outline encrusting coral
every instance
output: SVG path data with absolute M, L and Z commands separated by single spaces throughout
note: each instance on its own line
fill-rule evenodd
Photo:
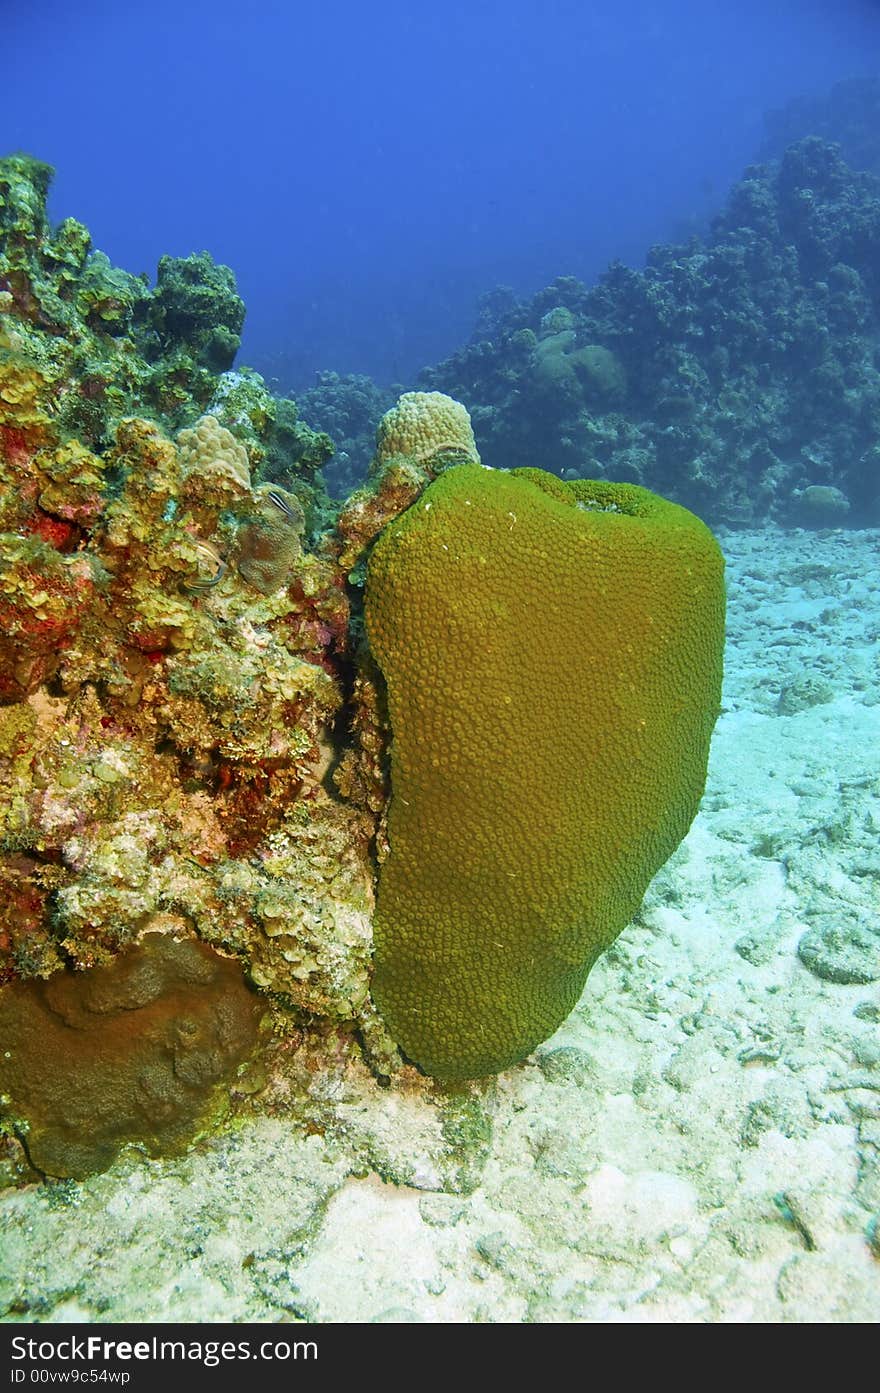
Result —
M 271 594 L 284 584 L 301 552 L 301 539 L 305 523 L 303 509 L 297 497 L 276 485 L 263 484 L 254 491 L 255 507 L 252 519 L 240 528 L 237 564 L 239 573 L 254 588 L 264 594 Z
M 230 269 L 216 264 L 206 252 L 190 258 L 162 258 L 157 286 L 112 266 L 104 254 L 92 250 L 88 229 L 71 218 L 51 228 L 45 211 L 53 170 L 37 160 L 20 155 L 0 159 L 0 343 L 5 360 L 0 381 L 15 378 L 17 430 L 26 425 L 22 392 L 48 391 L 54 425 L 63 438 L 74 437 L 98 454 L 112 443 L 119 421 L 131 415 L 155 419 L 170 435 L 208 412 L 247 446 L 252 473 L 286 484 L 296 479 L 314 485 L 317 472 L 334 451 L 329 437 L 304 425 L 292 400 L 274 397 L 258 374 L 248 369 L 231 370 L 244 312 Z
M 152 933 L 108 966 L 81 974 L 57 973 L 46 982 L 6 988 L 0 1020 L 0 1082 L 8 1111 L 28 1119 L 18 1127 L 29 1162 L 39 1173 L 77 1178 L 109 1165 L 122 1143 L 135 1141 L 149 1152 L 167 1154 L 185 1146 L 222 1098 L 216 1089 L 254 1051 L 264 1005 L 245 985 L 239 965 L 191 939 L 178 940 L 170 933 Z
M 5 532 L 1 546 L 5 708 L 0 714 L 9 790 L 2 812 L 6 847 L 53 862 L 54 916 L 20 944 L 14 906 L 8 906 L 11 973 L 55 964 L 58 943 L 73 961 L 88 966 L 137 936 L 146 916 L 172 905 L 214 941 L 231 943 L 248 959 L 244 922 L 262 948 L 266 920 L 260 908 L 279 871 L 236 875 L 237 858 L 256 854 L 275 869 L 295 859 L 301 920 L 311 910 L 323 924 L 332 921 L 324 905 L 309 900 L 326 876 L 316 869 L 311 888 L 302 864 L 304 807 L 328 837 L 336 820 L 357 852 L 340 859 L 337 877 L 364 916 L 366 945 L 372 874 L 365 848 L 371 834 L 352 809 L 329 797 L 323 787 L 330 728 L 343 706 L 338 670 L 346 650 L 348 609 L 340 575 L 330 560 L 301 550 L 292 501 L 283 515 L 285 529 L 296 537 L 295 559 L 289 546 L 276 593 L 263 597 L 222 559 L 236 552 L 236 532 L 249 529 L 267 502 L 264 490 L 246 491 L 240 470 L 192 466 L 192 450 L 178 450 L 155 426 L 132 418 L 121 423 L 103 465 L 119 482 L 88 525 L 82 516 L 76 552 L 61 552 L 39 536 Z M 44 451 L 5 460 L 16 512 L 23 497 L 38 497 Z M 309 1003 L 300 960 L 291 968 L 280 952 L 273 970 L 263 961 L 263 979 Z M 343 1002 L 365 996 L 367 947 L 345 964 L 350 976 L 337 983 Z M 316 962 L 312 975 L 323 1012 L 336 991 Z M 223 912 L 218 897 L 234 884 L 234 912 Z M 240 496 L 241 521 L 225 507 Z
M 271 1002 L 282 1037 L 299 1021 L 354 1022 L 368 1000 L 375 813 L 337 797 L 328 776 L 337 727 L 342 731 L 350 613 L 344 576 L 332 554 L 304 544 L 304 509 L 322 491 L 297 470 L 308 431 L 287 412 L 289 453 L 277 484 L 263 477 L 274 448 L 271 420 L 258 414 L 272 399 L 253 373 L 218 375 L 205 361 L 182 373 L 185 342 L 176 349 L 178 378 L 206 386 L 154 419 L 141 418 L 135 407 L 155 412 L 158 359 L 139 356 L 132 309 L 97 333 L 77 298 L 77 286 L 119 276 L 81 240 L 82 255 L 58 285 L 58 236 L 45 221 L 46 168 L 17 157 L 0 165 L 0 513 L 0 968 L 3 980 L 26 984 L 102 969 L 157 928 L 200 938 L 238 961 Z M 205 332 L 210 318 L 210 283 L 198 303 Z M 136 281 L 131 304 L 152 292 Z M 82 402 L 99 403 L 101 411 L 81 416 Z M 19 1111 L 23 1090 L 8 1089 Z

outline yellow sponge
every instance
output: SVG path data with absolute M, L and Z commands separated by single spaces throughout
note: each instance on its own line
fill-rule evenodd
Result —
M 368 565 L 365 623 L 371 648 L 386 680 L 392 736 L 389 852 L 380 872 L 375 933 L 374 999 L 398 1045 L 427 1072 L 449 1081 L 486 1075 L 521 1059 L 560 1025 L 580 996 L 590 966 L 631 919 L 651 878 L 686 834 L 703 792 L 711 731 L 719 708 L 724 626 L 723 558 L 711 533 L 693 514 L 635 486 L 586 481 L 566 483 L 540 470 L 494 471 L 466 464 L 447 470 L 381 534 Z

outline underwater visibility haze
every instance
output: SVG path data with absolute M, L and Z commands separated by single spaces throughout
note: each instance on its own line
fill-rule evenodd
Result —
M 702 230 L 757 149 L 765 111 L 872 69 L 877 10 L 858 0 L 782 0 L 705 5 L 696 0 L 579 3 L 575 0 L 459 0 L 417 7 L 403 0 L 315 5 L 270 0 L 247 9 L 224 0 L 119 5 L 110 0 L 43 0 L 29 5 L 4 3 L 4 48 L 16 56 L 5 73 L 4 148 L 27 150 L 57 167 L 51 214 L 80 218 L 115 264 L 154 276 L 159 257 L 205 250 L 234 269 L 247 310 L 244 359 L 294 392 L 312 385 L 315 370 L 368 374 L 381 383 L 411 383 L 418 369 L 447 355 L 470 333 L 480 295 L 501 283 L 529 295 L 561 273 L 591 280 L 615 257 L 638 265 L 650 244 Z
M 260 5 L 48 3 L 10 9 L 0 196 L 0 1314 L 9 1326 L 27 1322 L 870 1322 L 880 1317 L 880 73 L 880 13 L 869 3 L 630 4 Z

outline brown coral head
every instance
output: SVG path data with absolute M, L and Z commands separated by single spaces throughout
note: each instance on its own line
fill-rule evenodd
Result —
M 33 1167 L 47 1175 L 77 1178 L 108 1168 L 122 1145 L 133 1142 L 154 1155 L 182 1152 L 205 1122 L 223 1084 L 256 1046 L 262 1009 L 259 999 L 246 987 L 240 966 L 199 942 L 153 932 L 110 965 L 7 986 L 0 997 L 0 1085 L 4 1129 L 18 1134 Z
M 271 594 L 287 583 L 294 564 L 301 553 L 301 537 L 304 526 L 304 514 L 298 497 L 277 485 L 269 483 L 259 486 L 253 493 L 255 506 L 252 518 L 240 529 L 238 549 L 238 570 L 247 583 L 263 594 Z

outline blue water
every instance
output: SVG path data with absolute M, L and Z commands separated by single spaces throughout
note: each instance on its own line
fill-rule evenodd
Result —
M 448 354 L 469 335 L 479 295 L 501 282 L 526 295 L 561 273 L 591 280 L 613 256 L 639 265 L 648 246 L 701 229 L 760 145 L 764 111 L 877 67 L 880 12 L 869 0 L 670 0 L 595 0 L 450 0 L 434 7 L 390 0 L 378 4 L 155 0 L 140 6 L 108 0 L 39 0 L 27 5 L 4 3 L 3 149 L 22 149 L 57 166 L 52 216 L 81 218 L 114 263 L 153 275 L 159 256 L 205 249 L 234 269 L 248 312 L 242 358 L 294 390 L 310 385 L 318 368 L 369 373 L 381 381 L 410 381 L 420 367 Z

